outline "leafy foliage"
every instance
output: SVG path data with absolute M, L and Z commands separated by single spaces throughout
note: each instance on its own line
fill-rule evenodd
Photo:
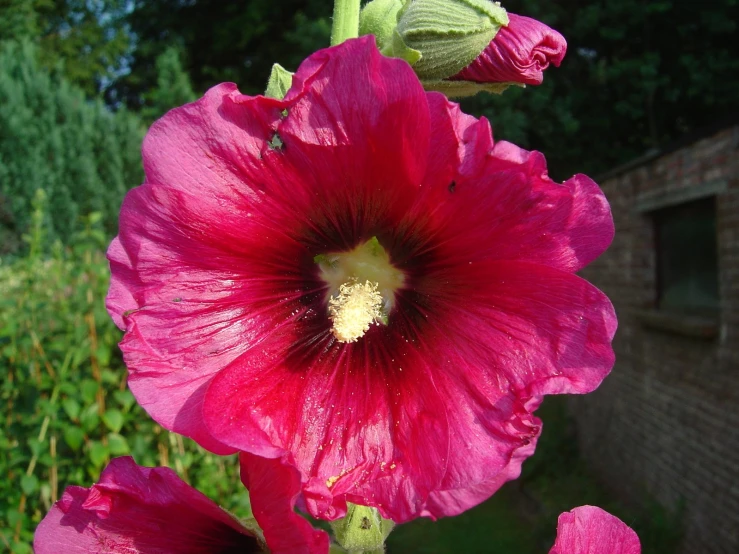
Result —
M 100 100 L 89 101 L 80 89 L 38 67 L 35 58 L 37 49 L 28 42 L 21 44 L 9 42 L 0 47 L 0 135 L 0 236 L 5 237 L 0 247 L 0 253 L 17 252 L 21 245 L 17 238 L 27 230 L 30 221 L 31 201 L 36 190 L 43 186 L 49 198 L 50 210 L 44 223 L 50 240 L 61 239 L 66 242 L 79 230 L 80 216 L 96 212 L 100 215 L 104 229 L 111 234 L 115 230 L 121 198 L 130 187 L 141 182 L 140 144 L 143 137 L 143 128 L 138 117 L 124 110 L 112 114 Z
M 248 496 L 239 481 L 237 460 L 208 454 L 189 440 L 161 429 L 144 413 L 126 387 L 126 374 L 117 345 L 122 335 L 107 316 L 103 301 L 110 275 L 102 252 L 107 242 L 98 212 L 85 217 L 85 225 L 73 238 L 74 247 L 66 249 L 57 242 L 49 253 L 45 248 L 46 195 L 41 188 L 35 195 L 31 229 L 27 237 L 29 255 L 9 265 L 0 265 L 0 371 L 4 377 L 0 390 L 3 424 L 0 428 L 0 474 L 6 477 L 0 481 L 0 545 L 17 554 L 27 553 L 35 527 L 67 485 L 90 486 L 111 457 L 132 454 L 140 465 L 166 465 L 174 468 L 184 479 L 241 516 L 249 517 Z
M 243 2 L 232 2 L 225 0 L 149 0 L 136 2 L 127 20 L 138 39 L 131 66 L 131 71 L 117 80 L 107 93 L 110 102 L 122 102 L 131 107 L 141 106 L 147 90 L 156 79 L 155 59 L 169 46 L 176 46 L 182 50 L 185 67 L 191 78 L 195 90 L 201 93 L 219 82 L 230 81 L 236 82 L 244 93 L 263 93 L 272 64 L 279 63 L 292 71 L 309 53 L 329 45 L 331 3 L 324 0 L 247 0 Z
M 673 0 L 646 3 L 633 0 L 615 2 L 566 0 L 554 3 L 537 0 L 509 0 L 503 4 L 508 10 L 540 19 L 562 33 L 568 41 L 568 53 L 561 67 L 548 69 L 543 86 L 507 91 L 500 97 L 479 97 L 465 104 L 468 110 L 489 115 L 498 136 L 545 152 L 555 177 L 561 181 L 576 172 L 598 174 L 701 127 L 717 122 L 736 112 L 736 99 L 739 95 L 739 50 L 735 38 L 739 17 L 739 2 L 735 0 L 716 0 L 696 8 L 690 3 Z
M 38 47 L 41 64 L 47 70 L 60 70 L 65 77 L 84 90 L 92 98 L 122 70 L 132 45 L 132 37 L 124 20 L 130 3 L 126 0 L 97 0 L 93 2 L 85 0 L 8 0 L 0 4 L 0 40 L 31 40 Z

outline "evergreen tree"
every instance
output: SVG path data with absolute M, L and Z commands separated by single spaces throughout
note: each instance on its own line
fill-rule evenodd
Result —
M 173 108 L 195 100 L 197 96 L 193 90 L 188 74 L 184 70 L 180 60 L 180 56 L 177 48 L 171 46 L 158 56 L 156 61 L 157 77 L 157 87 L 145 95 L 146 104 L 141 111 L 142 116 L 147 122 L 151 122 L 160 117 L 169 110 Z
M 39 31 L 38 27 L 37 8 L 37 2 L 33 0 L 3 0 L 0 4 L 0 41 L 5 40 L 16 40 L 29 39 L 37 35 Z
M 5 216 L 0 218 L 0 225 L 4 225 L 6 238 L 0 248 L 0 253 L 17 249 L 19 242 L 7 237 L 20 236 L 28 229 L 32 199 L 37 188 L 43 188 L 47 193 L 50 208 L 47 223 L 49 239 L 68 240 L 79 227 L 80 216 L 95 212 L 101 213 L 106 230 L 115 232 L 121 200 L 127 189 L 141 182 L 140 147 L 144 128 L 138 118 L 125 110 L 112 114 L 100 100 L 89 101 L 82 90 L 38 67 L 35 47 L 28 43 L 21 44 L 6 42 L 0 48 L 0 97 L 4 99 L 0 106 L 0 205 Z

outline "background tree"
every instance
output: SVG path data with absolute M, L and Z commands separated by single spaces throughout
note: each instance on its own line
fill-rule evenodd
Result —
M 50 207 L 45 225 L 49 240 L 59 239 L 66 240 L 79 230 L 80 216 L 96 212 L 101 215 L 105 230 L 111 234 L 115 231 L 121 199 L 129 188 L 141 182 L 140 144 L 145 130 L 138 117 L 124 109 L 112 114 L 100 100 L 88 100 L 83 91 L 63 78 L 38 67 L 35 47 L 28 43 L 5 42 L 0 49 L 0 139 L 0 195 L 3 207 L 6 235 L 18 237 L 27 232 L 32 211 L 32 200 L 37 189 L 42 188 L 47 192 Z M 0 246 L 0 252 L 16 250 L 20 241 L 7 239 Z
M 83 90 L 89 96 L 95 96 L 125 69 L 128 54 L 132 45 L 132 37 L 124 19 L 130 8 L 130 2 L 122 0 L 4 0 L 0 4 L 0 41 L 25 39 L 34 42 L 38 48 L 38 56 L 41 66 L 50 70 L 59 70 L 70 81 Z
M 465 105 L 492 118 L 497 137 L 513 140 L 546 153 L 554 177 L 561 180 L 578 171 L 595 174 L 609 169 L 691 131 L 715 122 L 736 111 L 739 94 L 739 50 L 736 39 L 739 4 L 736 0 L 715 0 L 699 7 L 681 0 L 650 1 L 624 0 L 618 2 L 565 0 L 556 3 L 539 0 L 510 0 L 503 4 L 510 11 L 538 18 L 562 33 L 568 41 L 568 53 L 561 67 L 548 70 L 543 86 L 506 92 L 502 97 L 479 97 Z
M 139 0 L 126 20 L 137 39 L 130 73 L 118 79 L 106 94 L 110 102 L 122 101 L 132 107 L 141 106 L 146 92 L 156 80 L 156 58 L 169 46 L 179 46 L 183 55 L 184 66 L 190 76 L 195 90 L 201 93 L 221 81 L 235 81 L 246 94 L 263 92 L 271 65 L 277 62 L 292 70 L 312 51 L 329 45 L 331 3 L 324 0 L 248 0 L 241 2 L 232 2 L 225 0 Z
M 167 111 L 173 108 L 195 100 L 198 95 L 194 92 L 189 76 L 182 66 L 178 49 L 171 45 L 158 56 L 155 63 L 157 74 L 157 87 L 143 95 L 145 103 L 141 111 L 142 118 L 149 124 L 163 115 Z

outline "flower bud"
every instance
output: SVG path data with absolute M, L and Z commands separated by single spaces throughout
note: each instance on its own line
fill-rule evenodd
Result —
M 543 72 L 551 63 L 558 67 L 565 56 L 567 45 L 563 36 L 544 24 L 534 19 L 509 13 L 509 24 L 502 28 L 486 48 L 473 62 L 449 80 L 470 81 L 480 83 L 506 82 L 511 83 L 539 85 L 543 80 Z
M 407 60 L 422 81 L 444 79 L 456 74 L 474 61 L 495 36 L 499 29 L 508 22 L 506 13 L 499 3 L 488 0 L 405 0 L 405 4 L 398 14 L 398 21 L 393 36 L 393 55 Z
M 359 32 L 360 35 L 367 35 L 371 34 L 375 36 L 378 47 L 385 55 L 393 56 L 392 45 L 393 35 L 396 27 L 399 13 L 403 7 L 403 0 L 373 0 L 362 8 L 360 15 Z
M 562 35 L 537 20 L 513 14 L 507 14 L 500 4 L 491 0 L 373 0 L 363 10 L 360 20 L 360 34 L 375 34 L 380 49 L 385 55 L 403 58 L 410 63 L 426 89 L 440 91 L 450 96 L 469 96 L 481 91 L 500 93 L 511 85 L 541 84 L 544 72 L 550 63 L 559 66 L 566 52 L 566 42 Z
M 279 64 L 274 63 L 268 81 L 265 93 L 265 96 L 282 100 L 292 85 L 293 73 L 287 70 Z

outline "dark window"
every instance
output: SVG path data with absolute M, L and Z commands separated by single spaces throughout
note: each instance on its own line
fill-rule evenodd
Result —
M 658 309 L 700 315 L 714 315 L 719 309 L 717 243 L 715 198 L 711 197 L 676 206 L 666 208 L 653 212 L 657 250 L 657 263 Z

